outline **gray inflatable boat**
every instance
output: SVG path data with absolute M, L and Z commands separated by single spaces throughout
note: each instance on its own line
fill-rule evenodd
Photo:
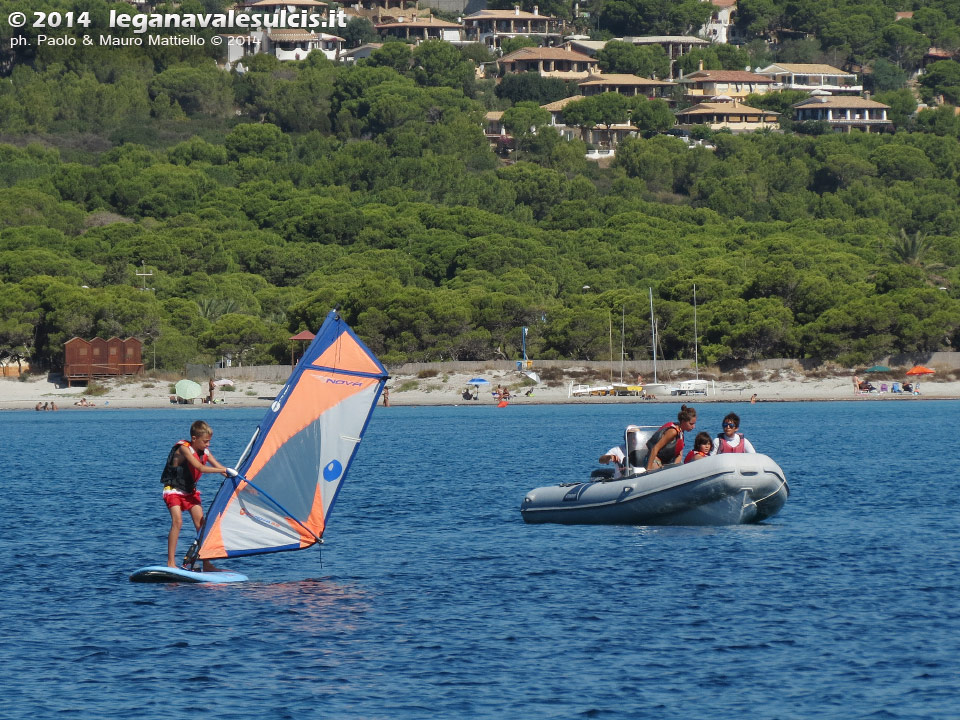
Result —
M 783 471 L 771 458 L 762 454 L 726 454 L 714 455 L 686 464 L 670 466 L 644 473 L 645 447 L 643 443 L 656 428 L 632 428 L 627 431 L 628 462 L 621 479 L 600 478 L 589 481 L 537 488 L 527 493 L 520 509 L 526 523 L 660 525 L 727 525 L 757 523 L 775 515 L 784 505 L 789 495 L 789 488 Z

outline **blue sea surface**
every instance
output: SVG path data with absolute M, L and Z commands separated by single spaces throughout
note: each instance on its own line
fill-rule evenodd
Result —
M 219 562 L 250 576 L 251 582 L 232 586 L 130 584 L 133 569 L 165 561 L 169 517 L 161 498 L 160 471 L 169 448 L 198 416 L 214 426 L 213 453 L 233 465 L 263 413 L 262 409 L 79 410 L 1 413 L 5 466 L 0 553 L 2 614 L 0 656 L 3 718 L 554 718 L 960 718 L 960 486 L 957 469 L 960 404 L 906 400 L 826 403 L 701 404 L 698 428 L 716 432 L 726 411 L 738 411 L 748 439 L 784 467 L 792 493 L 782 512 L 762 525 L 730 527 L 576 527 L 524 524 L 518 507 L 532 487 L 582 479 L 628 423 L 659 424 L 675 417 L 679 404 L 377 408 L 327 526 L 323 548 Z M 205 475 L 200 485 L 211 500 L 220 476 Z

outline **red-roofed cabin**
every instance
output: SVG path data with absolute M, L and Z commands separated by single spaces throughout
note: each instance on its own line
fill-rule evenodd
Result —
M 141 342 L 135 338 L 120 339 L 115 337 L 108 340 L 96 338 L 90 341 L 75 337 L 64 344 L 64 366 L 63 375 L 70 387 L 73 381 L 89 381 L 95 377 L 139 374 L 143 371 Z

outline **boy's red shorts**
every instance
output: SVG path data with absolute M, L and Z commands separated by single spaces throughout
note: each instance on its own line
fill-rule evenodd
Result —
M 163 498 L 168 508 L 180 507 L 183 511 L 189 511 L 192 507 L 202 505 L 199 490 L 189 494 L 183 494 L 175 492 L 164 492 Z

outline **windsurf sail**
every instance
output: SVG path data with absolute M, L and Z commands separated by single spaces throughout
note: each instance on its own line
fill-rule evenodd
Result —
M 307 548 L 321 540 L 328 517 L 388 376 L 383 366 L 335 310 L 331 312 L 252 436 L 238 463 L 236 476 L 226 478 L 214 499 L 187 560 L 224 558 Z

